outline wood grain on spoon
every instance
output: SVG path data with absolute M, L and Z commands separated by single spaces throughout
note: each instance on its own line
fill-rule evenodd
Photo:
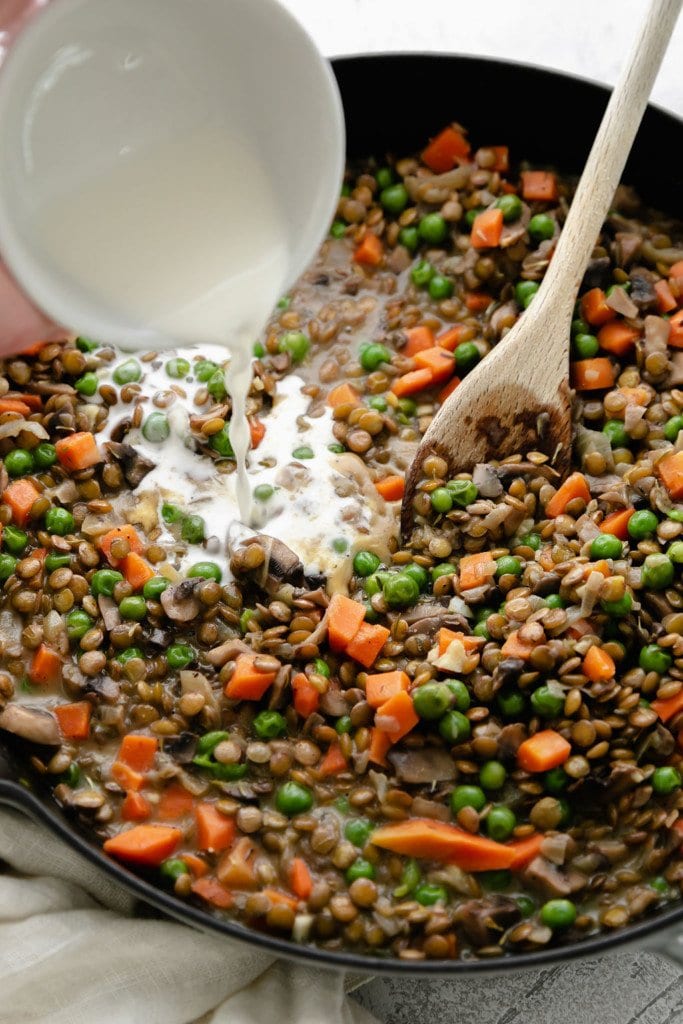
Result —
M 438 411 L 425 434 L 407 476 L 401 516 L 402 534 L 409 535 L 413 519 L 413 501 L 425 458 L 436 453 L 447 461 L 451 473 L 470 471 L 478 463 L 536 450 L 546 453 L 560 472 L 568 470 L 571 452 L 571 413 L 569 375 L 570 326 L 578 290 L 587 264 L 612 201 L 683 0 L 652 0 L 609 102 L 582 175 L 558 243 L 542 283 L 531 304 L 501 342 L 468 375 Z

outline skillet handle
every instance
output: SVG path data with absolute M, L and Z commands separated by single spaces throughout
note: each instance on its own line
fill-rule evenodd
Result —
M 655 930 L 647 939 L 645 945 L 649 951 L 656 953 L 677 965 L 683 970 L 683 926 L 680 922 L 661 929 Z

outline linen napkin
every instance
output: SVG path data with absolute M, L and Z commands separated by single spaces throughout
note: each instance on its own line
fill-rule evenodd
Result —
M 0 808 L 0 871 L 0 1024 L 274 1024 L 377 1024 L 376 1019 L 346 995 L 353 983 L 344 974 L 279 961 L 249 946 L 199 932 L 172 921 L 134 917 L 136 901 L 107 876 L 43 828 L 12 809 Z

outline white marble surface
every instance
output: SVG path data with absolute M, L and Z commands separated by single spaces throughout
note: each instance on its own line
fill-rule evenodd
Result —
M 567 71 L 610 84 L 614 83 L 646 6 L 645 0 L 492 0 L 474 5 L 460 0 L 421 0 L 413 5 L 401 0 L 284 0 L 328 56 L 375 51 L 420 51 L 473 53 L 534 63 Z M 454 982 L 377 979 L 359 990 L 356 997 L 386 1024 L 677 1024 L 683 1024 L 683 972 L 670 960 L 632 949 L 603 959 L 545 968 L 484 981 L 461 980 Z M 683 116 L 683 18 L 672 39 L 652 96 L 655 102 Z

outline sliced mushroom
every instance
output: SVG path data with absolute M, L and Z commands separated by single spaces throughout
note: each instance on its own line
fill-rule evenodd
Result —
M 17 704 L 9 704 L 0 714 L 0 728 L 33 743 L 51 746 L 59 746 L 61 742 L 61 736 L 58 724 L 54 715 L 48 711 Z
M 455 764 L 449 752 L 442 748 L 434 747 L 425 747 L 416 749 L 402 750 L 393 750 L 388 754 L 388 758 L 395 770 L 398 778 L 402 781 L 413 784 L 429 784 L 433 782 L 451 781 L 456 778 Z
M 238 638 L 231 638 L 208 652 L 205 656 L 207 661 L 214 667 L 219 668 L 228 662 L 237 658 L 239 654 L 248 653 L 250 654 L 254 652 L 245 642 Z
M 140 453 L 131 445 L 124 442 L 111 441 L 106 445 L 106 449 L 115 461 L 119 462 L 127 483 L 133 488 L 137 487 L 148 473 L 155 468 L 155 464 Z
M 115 628 L 122 620 L 117 606 L 113 598 L 101 594 L 98 597 L 98 606 L 100 610 L 105 628 L 108 632 Z
M 201 606 L 195 592 L 197 587 L 203 582 L 201 578 L 189 578 L 176 585 L 168 587 L 160 596 L 160 600 L 166 615 L 174 621 L 185 622 L 190 621 L 198 616 Z
M 496 895 L 485 899 L 467 901 L 457 908 L 453 920 L 460 925 L 472 944 L 476 946 L 482 946 L 498 942 L 502 933 L 521 918 L 521 912 L 515 900 L 505 896 Z
M 180 671 L 179 676 L 182 694 L 194 693 L 199 694 L 204 697 L 206 704 L 212 707 L 216 705 L 216 698 L 210 683 L 203 673 L 193 670 L 184 669 Z

